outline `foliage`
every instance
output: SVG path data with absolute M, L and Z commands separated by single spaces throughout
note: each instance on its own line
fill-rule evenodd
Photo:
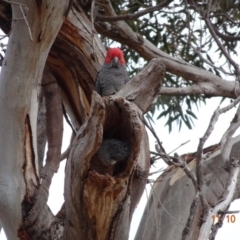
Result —
M 210 11 L 207 3 L 200 1 L 193 1 L 181 0 L 179 1 L 169 1 L 169 5 L 159 11 L 151 12 L 141 17 L 135 19 L 127 20 L 126 21 L 130 27 L 163 51 L 174 57 L 178 57 L 193 65 L 210 71 L 223 78 L 227 76 L 228 78 L 234 76 L 234 68 L 229 65 L 221 49 L 217 46 L 214 38 L 209 31 L 204 18 L 209 9 L 209 18 L 219 40 L 229 55 L 233 56 L 237 56 L 237 50 L 240 31 L 240 25 L 238 20 L 240 15 L 240 4 L 237 0 L 229 1 L 225 0 L 221 1 L 213 1 Z M 183 122 L 188 128 L 192 128 L 193 120 L 197 118 L 193 105 L 199 106 L 200 103 L 205 103 L 205 98 L 200 95 L 198 96 L 182 96 L 178 97 L 160 96 L 156 102 L 151 113 L 154 114 L 158 110 L 162 111 L 157 117 L 167 117 L 167 124 L 171 131 L 173 122 L 177 123 L 180 130 Z M 130 15 L 147 8 L 164 2 L 165 1 L 152 1 L 148 0 L 132 1 L 127 2 L 121 0 L 111 2 L 118 15 Z M 148 62 L 131 49 L 125 49 L 125 57 L 128 63 L 130 75 L 133 76 Z M 194 83 L 188 80 L 178 76 L 167 74 L 163 86 L 168 87 L 185 87 L 190 86 Z M 109 46 L 117 43 L 106 38 L 102 38 L 103 42 Z M 187 104 L 188 108 L 184 109 L 182 107 L 183 103 Z

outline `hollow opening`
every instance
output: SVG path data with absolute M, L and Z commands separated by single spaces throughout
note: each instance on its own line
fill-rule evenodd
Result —
M 103 139 L 101 144 L 99 148 L 93 157 L 91 163 L 90 169 L 96 171 L 101 174 L 108 174 L 112 176 L 116 176 L 123 172 L 127 165 L 126 163 L 130 160 L 133 144 L 133 132 L 132 125 L 130 119 L 130 113 L 122 109 L 115 105 L 115 111 L 108 111 L 109 109 L 108 107 L 106 111 L 106 116 L 103 129 Z

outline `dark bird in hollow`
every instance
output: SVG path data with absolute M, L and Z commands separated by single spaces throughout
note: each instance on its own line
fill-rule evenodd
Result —
M 123 53 L 119 48 L 110 48 L 107 52 L 104 64 L 103 65 L 96 78 L 96 91 L 102 96 L 107 96 L 112 95 L 119 91 L 129 80 L 129 76 L 127 71 Z
M 100 147 L 97 152 L 97 155 L 101 162 L 103 164 L 107 166 L 112 165 L 120 161 L 126 160 L 129 156 L 130 155 L 131 147 L 129 143 L 116 139 L 104 139 Z

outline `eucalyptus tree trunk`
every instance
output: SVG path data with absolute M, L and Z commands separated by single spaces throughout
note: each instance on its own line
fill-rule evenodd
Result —
M 152 186 L 150 195 L 141 220 L 135 239 L 154 240 L 161 239 L 170 240 L 174 239 L 179 240 L 197 240 L 214 239 L 218 230 L 221 226 L 221 222 L 228 213 L 228 208 L 232 201 L 239 198 L 239 155 L 240 137 L 238 136 L 233 141 L 233 146 L 230 154 L 232 162 L 227 170 L 221 163 L 222 156 L 220 143 L 204 149 L 205 160 L 203 165 L 204 171 L 204 180 L 205 184 L 203 189 L 203 193 L 209 206 L 208 217 L 204 216 L 204 210 L 193 182 L 186 171 L 182 168 L 174 166 L 169 167 L 156 181 Z M 197 158 L 197 153 L 189 153 L 180 157 L 188 164 L 190 171 L 196 174 Z M 200 232 L 203 228 L 205 236 Z
M 0 183 L 0 212 L 1 222 L 7 235 L 8 239 L 17 239 L 17 235 L 21 238 L 25 233 L 23 229 L 24 225 L 25 210 L 23 204 L 24 199 L 30 202 L 40 184 L 39 177 L 37 146 L 37 127 L 38 97 L 40 89 L 42 74 L 48 54 L 54 40 L 58 33 L 64 19 L 64 10 L 67 6 L 67 0 L 60 0 L 57 5 L 51 2 L 45 1 L 22 1 L 18 4 L 12 4 L 12 18 L 17 20 L 12 22 L 11 31 L 6 53 L 1 72 L 0 91 L 0 151 Z

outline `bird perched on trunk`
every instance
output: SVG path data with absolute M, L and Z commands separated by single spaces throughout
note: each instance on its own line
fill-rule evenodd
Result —
M 100 147 L 97 152 L 97 155 L 101 162 L 103 164 L 107 166 L 112 165 L 120 161 L 124 161 L 125 160 L 129 157 L 131 149 L 131 145 L 127 142 L 122 141 L 117 139 L 104 139 Z
M 119 91 L 129 80 L 129 76 L 127 71 L 123 53 L 119 48 L 110 48 L 107 52 L 104 64 L 103 65 L 97 76 L 96 81 L 96 91 L 102 96 L 107 96 L 112 95 Z

